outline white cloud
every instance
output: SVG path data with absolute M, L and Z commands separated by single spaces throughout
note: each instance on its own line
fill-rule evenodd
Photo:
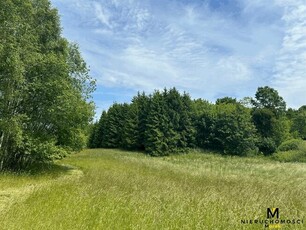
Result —
M 63 16 L 65 36 L 79 43 L 85 57 L 99 83 L 99 87 L 130 89 L 134 91 L 141 90 L 149 91 L 153 89 L 173 86 L 190 92 L 193 97 L 201 97 L 212 100 L 225 95 L 238 97 L 253 96 L 258 86 L 268 85 L 275 86 L 292 106 L 306 104 L 306 98 L 303 90 L 306 86 L 306 4 L 304 0 L 257 0 L 247 1 L 243 0 L 229 1 L 228 9 L 214 9 L 206 2 L 194 0 L 183 3 L 176 0 L 171 1 L 153 0 L 136 1 L 132 0 L 123 1 L 115 0 L 83 0 L 71 1 L 51 0 L 58 6 L 60 12 Z
M 279 1 L 285 8 L 285 13 L 283 17 L 285 24 L 285 35 L 283 39 L 282 47 L 279 53 L 279 57 L 277 60 L 275 67 L 274 84 L 278 89 L 290 106 L 297 107 L 301 106 L 302 104 L 306 104 L 306 93 L 305 89 L 306 85 L 306 4 L 298 1 L 288 1 Z
M 94 6 L 96 16 L 99 21 L 103 24 L 110 28 L 112 28 L 112 26 L 110 20 L 110 16 L 111 16 L 107 9 L 103 7 L 100 3 L 96 2 L 93 2 L 93 8 Z

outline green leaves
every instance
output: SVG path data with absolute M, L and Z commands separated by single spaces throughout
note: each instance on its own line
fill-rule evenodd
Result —
M 286 117 L 281 110 L 277 112 L 284 103 L 276 90 L 268 87 L 260 87 L 256 96 L 258 103 L 257 107 L 250 108 L 250 101 L 255 101 L 249 97 L 239 102 L 234 98 L 226 97 L 219 99 L 213 104 L 201 99 L 192 101 L 187 93 L 180 94 L 175 88 L 156 91 L 150 95 L 138 93 L 133 99 L 131 104 L 114 104 L 108 111 L 103 113 L 99 122 L 93 128 L 90 140 L 90 147 L 102 147 L 145 150 L 149 154 L 153 156 L 165 156 L 175 153 L 185 152 L 189 148 L 198 147 L 217 151 L 223 154 L 244 156 L 250 154 L 260 154 L 269 155 L 274 153 L 279 145 L 290 138 L 294 134 L 303 137 L 305 129 L 305 105 L 297 111 L 289 110 Z M 295 133 L 290 133 L 290 128 Z
M 85 146 L 86 142 L 85 131 L 93 116 L 93 105 L 90 101 L 90 95 L 94 89 L 94 82 L 90 77 L 85 63 L 80 54 L 76 45 L 70 45 L 60 34 L 61 30 L 57 10 L 52 8 L 48 0 L 5 0 L 0 2 L 0 27 L 1 31 L 0 38 L 0 151 L 0 169 L 14 167 L 19 168 L 30 162 L 50 160 L 52 155 L 59 149 L 78 150 Z M 41 151 L 45 157 L 38 157 Z
M 286 109 L 286 104 L 282 97 L 278 94 L 277 90 L 274 89 L 267 86 L 263 87 L 259 87 L 255 95 L 256 100 L 251 101 L 255 107 L 256 108 L 264 108 L 268 109 L 277 115 L 280 115 L 284 113 Z
M 242 106 L 243 105 L 229 103 L 227 104 L 221 103 L 213 107 L 211 110 L 205 111 L 199 118 L 200 122 L 197 123 L 197 136 L 198 143 L 201 147 L 206 148 L 222 151 L 227 154 L 246 155 L 250 151 L 255 149 L 256 137 L 256 131 L 254 126 L 251 121 L 250 111 Z
M 99 122 L 93 128 L 90 139 L 89 147 L 101 147 L 114 148 L 135 149 L 144 150 L 152 156 L 162 156 L 186 150 L 189 147 L 194 147 L 195 131 L 191 118 L 191 100 L 188 94 L 181 95 L 175 88 L 161 92 L 156 90 L 152 95 L 139 94 L 134 98 L 131 104 L 115 104 L 111 106 L 107 112 L 103 112 Z

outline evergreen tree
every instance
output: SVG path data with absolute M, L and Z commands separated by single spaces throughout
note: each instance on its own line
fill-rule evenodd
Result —
M 90 134 L 88 140 L 88 147 L 91 148 L 99 148 L 98 140 L 99 138 L 98 133 L 99 123 L 97 122 L 93 124 L 92 125 L 90 128 Z
M 191 148 L 195 147 L 196 131 L 194 123 L 192 121 L 192 102 L 189 95 L 185 93 L 181 97 L 182 103 L 182 107 L 180 111 L 179 110 L 180 118 L 179 127 L 178 132 L 180 135 L 179 147 L 183 149 L 188 147 Z
M 165 101 L 162 94 L 158 90 L 150 97 L 149 106 L 149 110 L 146 124 L 145 137 L 145 149 L 150 155 L 155 156 L 160 156 L 169 155 L 169 150 L 168 141 L 166 135 L 167 135 L 164 131 L 168 129 L 169 122 L 165 114 Z
M 189 148 L 198 147 L 220 151 L 225 154 L 244 155 L 259 150 L 266 154 L 272 154 L 279 144 L 290 137 L 289 129 L 291 124 L 288 119 L 280 113 L 277 113 L 269 107 L 255 108 L 251 109 L 236 101 L 236 99 L 226 97 L 218 100 L 216 105 L 210 103 L 201 99 L 192 101 L 187 93 L 181 94 L 174 88 L 168 90 L 156 91 L 151 95 L 147 96 L 143 93 L 139 93 L 133 99 L 131 104 L 115 104 L 101 117 L 105 117 L 104 121 L 100 120 L 99 128 L 104 125 L 103 129 L 98 135 L 103 142 L 102 146 L 111 148 L 138 149 L 144 150 L 152 156 L 164 156 L 175 153 L 185 151 Z
M 121 146 L 120 143 L 122 133 L 120 132 L 122 127 L 120 124 L 123 121 L 120 121 L 121 117 L 121 105 L 116 103 L 109 108 L 109 109 L 107 113 L 107 117 L 105 120 L 105 126 L 102 137 L 99 137 L 102 139 L 103 147 L 110 148 L 117 148 Z
M 141 150 L 145 150 L 145 133 L 147 125 L 147 121 L 149 110 L 150 98 L 147 96 L 146 96 L 144 92 L 141 94 L 138 92 L 137 96 L 133 98 L 132 103 L 135 104 L 138 116 L 138 125 L 137 129 L 138 137 L 136 147 L 137 145 L 137 149 Z
M 215 122 L 216 116 L 215 105 L 211 104 L 207 101 L 205 101 L 201 99 L 197 99 L 192 102 L 192 117 L 194 126 L 196 130 L 196 145 L 199 147 L 204 148 L 208 148 L 213 149 L 214 144 L 212 143 L 214 132 L 213 133 Z
M 123 133 L 122 142 L 122 148 L 127 149 L 134 150 L 139 148 L 138 142 L 139 138 L 139 133 L 138 129 L 139 125 L 139 114 L 138 107 L 136 103 L 132 103 L 132 104 L 127 106 L 127 111 L 123 128 L 122 135 Z
M 105 111 L 103 111 L 100 119 L 98 124 L 97 133 L 97 147 L 99 148 L 106 147 L 106 141 L 107 141 L 105 136 L 106 134 L 107 127 L 108 113 Z

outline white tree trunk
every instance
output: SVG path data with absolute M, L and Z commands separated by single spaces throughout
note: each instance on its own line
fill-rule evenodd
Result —
M 0 142 L 0 151 L 1 151 L 3 143 L 4 137 L 4 132 L 1 133 Z

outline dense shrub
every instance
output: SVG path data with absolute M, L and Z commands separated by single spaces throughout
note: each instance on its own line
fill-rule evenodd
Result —
M 294 150 L 298 150 L 300 145 L 301 145 L 302 141 L 298 139 L 292 139 L 288 140 L 284 142 L 278 147 L 278 151 L 285 151 Z
M 53 160 L 60 159 L 68 154 L 70 149 L 66 149 L 62 147 L 55 145 L 54 141 L 38 141 L 35 139 L 29 137 L 23 138 L 23 143 L 16 148 L 14 156 L 7 156 L 5 163 L 9 169 L 17 170 L 26 169 L 37 163 L 45 163 L 49 162 Z
M 306 164 L 306 153 L 305 149 L 303 150 L 293 150 L 281 152 L 277 152 L 273 157 L 274 159 L 279 161 L 282 162 L 305 162 Z
M 306 142 L 298 139 L 293 139 L 285 142 L 278 148 L 278 152 L 273 155 L 273 158 L 279 161 L 284 162 L 305 162 L 306 164 Z
M 261 138 L 259 142 L 257 144 L 258 147 L 260 152 L 261 152 L 265 155 L 268 156 L 266 155 L 271 155 L 275 152 L 277 148 L 276 144 L 272 138 Z

